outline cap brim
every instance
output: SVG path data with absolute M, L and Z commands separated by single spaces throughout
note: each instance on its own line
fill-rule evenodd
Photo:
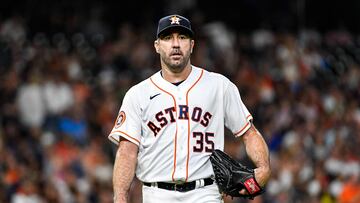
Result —
M 158 38 L 164 33 L 167 31 L 172 30 L 176 30 L 178 29 L 184 31 L 188 34 L 189 34 L 190 37 L 193 37 L 194 35 L 193 31 L 191 30 L 187 27 L 182 25 L 173 25 L 169 26 L 159 31 L 157 35 Z

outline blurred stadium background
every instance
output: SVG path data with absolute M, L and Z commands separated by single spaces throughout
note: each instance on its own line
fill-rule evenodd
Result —
M 255 118 L 255 124 L 263 134 L 270 148 L 273 173 L 265 194 L 251 202 L 290 203 L 294 202 L 349 203 L 360 203 L 359 161 L 360 157 L 360 23 L 360 1 L 316 1 L 304 0 L 288 1 L 284 0 L 268 1 L 263 0 L 215 1 L 204 0 L 164 1 L 120 1 L 109 3 L 92 0 L 64 1 L 1 1 L 0 15 L 0 202 L 23 203 L 57 203 L 112 202 L 112 169 L 116 147 L 106 139 L 115 119 L 123 97 L 129 87 L 159 70 L 159 60 L 152 47 L 158 19 L 164 15 L 172 13 L 183 14 L 191 19 L 196 35 L 196 45 L 192 60 L 194 65 L 224 74 L 238 86 L 244 101 Z M 226 134 L 226 151 L 240 160 L 250 164 L 239 141 Z M 131 203 L 140 203 L 141 186 L 135 178 L 131 191 Z M 248 202 L 245 200 L 224 198 L 227 203 Z

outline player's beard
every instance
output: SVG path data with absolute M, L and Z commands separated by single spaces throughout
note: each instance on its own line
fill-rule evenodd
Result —
M 191 54 L 190 50 L 185 52 L 185 54 L 178 50 L 181 55 L 180 59 L 175 61 L 174 62 L 172 58 L 171 60 L 171 52 L 170 56 L 165 55 L 161 55 L 161 59 L 165 65 L 169 68 L 171 72 L 175 73 L 179 73 L 183 71 L 186 66 L 189 62 L 190 58 L 190 54 Z

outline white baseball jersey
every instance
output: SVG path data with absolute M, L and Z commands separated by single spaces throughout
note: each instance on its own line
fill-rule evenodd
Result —
M 209 157 L 213 149 L 224 149 L 224 126 L 230 129 L 235 136 L 240 136 L 250 128 L 252 117 L 242 101 L 237 87 L 229 80 L 220 74 L 210 72 L 192 65 L 191 72 L 187 79 L 177 86 L 165 80 L 161 75 L 160 71 L 138 84 L 129 89 L 124 98 L 115 124 L 108 138 L 115 143 L 119 144 L 120 136 L 139 146 L 136 173 L 138 179 L 144 182 L 187 182 L 212 176 L 213 172 Z

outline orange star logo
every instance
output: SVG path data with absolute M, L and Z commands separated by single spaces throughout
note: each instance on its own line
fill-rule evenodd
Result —
M 173 16 L 170 18 L 171 24 L 180 24 L 179 20 L 180 22 L 181 19 L 176 16 Z

